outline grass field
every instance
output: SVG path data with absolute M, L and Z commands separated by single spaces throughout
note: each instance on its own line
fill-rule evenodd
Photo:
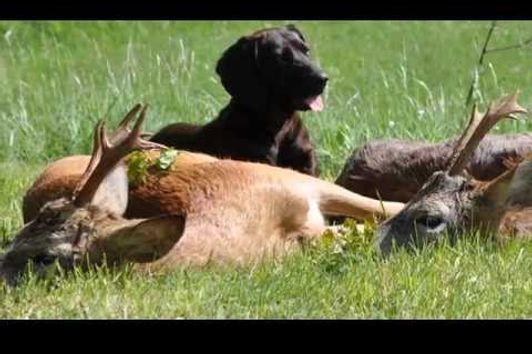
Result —
M 372 234 L 356 235 L 353 231 L 342 248 L 326 243 L 289 257 L 282 262 L 270 263 L 249 269 L 206 269 L 202 271 L 177 270 L 161 277 L 143 277 L 127 269 L 113 272 L 105 268 L 60 279 L 53 284 L 31 280 L 16 290 L 0 286 L 0 318 L 304 318 L 532 318 L 532 244 L 518 240 L 500 246 L 472 238 L 453 247 L 444 245 L 414 254 L 399 253 L 386 262 L 378 258 L 372 247 Z M 213 118 L 228 100 L 214 72 L 214 64 L 224 49 L 243 34 L 280 22 L 0 22 L 0 241 L 7 241 L 21 226 L 21 202 L 23 194 L 47 162 L 69 154 L 90 152 L 93 123 L 105 115 L 114 123 L 136 102 L 151 103 L 151 113 L 145 129 L 153 131 L 173 121 L 205 122 Z M 324 177 L 333 180 L 353 148 L 371 139 L 393 137 L 437 141 L 458 133 L 466 120 L 464 101 L 489 22 L 298 22 L 312 43 L 313 53 L 330 77 L 325 112 L 303 114 L 319 151 Z M 482 73 L 479 90 L 474 94 L 483 107 L 489 101 L 520 88 L 522 105 L 532 108 L 532 48 L 489 53 L 486 58 L 487 70 Z M 532 37 L 532 22 L 499 22 L 491 46 L 507 46 Z M 531 131 L 532 120 L 503 122 L 495 132 Z

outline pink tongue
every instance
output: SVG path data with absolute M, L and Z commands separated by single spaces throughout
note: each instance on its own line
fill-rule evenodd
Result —
M 321 95 L 318 96 L 309 98 L 305 102 L 311 109 L 312 111 L 319 112 L 323 110 L 324 106 L 323 100 Z

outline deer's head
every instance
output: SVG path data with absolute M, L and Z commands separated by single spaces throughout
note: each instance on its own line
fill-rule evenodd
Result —
M 103 122 L 98 123 L 95 130 L 93 152 L 90 162 L 71 198 L 64 198 L 52 201 L 43 206 L 36 218 L 25 226 L 15 237 L 7 252 L 0 259 L 0 275 L 10 284 L 15 284 L 31 263 L 36 274 L 41 277 L 59 266 L 67 271 L 78 265 L 99 264 L 105 259 L 107 263 L 116 264 L 123 262 L 149 262 L 166 254 L 183 234 L 185 217 L 181 215 L 169 215 L 148 219 L 126 220 L 122 216 L 126 209 L 128 198 L 128 188 L 127 169 L 122 160 L 128 153 L 135 149 L 161 148 L 163 146 L 140 139 L 142 124 L 146 115 L 146 107 L 137 104 L 124 118 L 116 132 L 109 138 L 106 133 Z M 138 117 L 133 128 L 129 130 L 128 125 L 136 117 Z
M 488 234 L 497 230 L 500 220 L 509 206 L 518 199 L 521 193 L 532 193 L 532 160 L 528 158 L 518 162 L 509 162 L 509 170 L 491 181 L 481 183 L 466 176 L 465 168 L 469 159 L 482 139 L 497 122 L 516 113 L 527 113 L 517 102 L 517 94 L 504 99 L 497 105 L 491 106 L 485 114 L 480 114 L 474 106 L 469 124 L 456 144 L 445 171 L 438 171 L 431 176 L 420 190 L 409 202 L 402 211 L 382 224 L 378 231 L 378 246 L 383 254 L 389 254 L 394 244 L 400 247 L 414 247 L 437 241 L 448 235 L 453 240 L 458 236 L 475 229 Z

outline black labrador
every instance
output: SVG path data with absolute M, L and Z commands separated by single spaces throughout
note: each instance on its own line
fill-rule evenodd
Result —
M 230 102 L 220 113 L 216 119 L 203 126 L 183 123 L 170 124 L 151 137 L 152 141 L 184 150 L 200 152 L 223 158 L 259 162 L 294 169 L 307 174 L 317 176 L 319 171 L 316 155 L 307 130 L 297 112 L 306 110 L 321 111 L 324 105 L 321 95 L 325 89 L 328 77 L 311 59 L 307 41 L 301 32 L 292 24 L 285 27 L 264 29 L 243 37 L 226 50 L 217 63 L 216 72 L 220 77 L 223 86 L 231 96 Z

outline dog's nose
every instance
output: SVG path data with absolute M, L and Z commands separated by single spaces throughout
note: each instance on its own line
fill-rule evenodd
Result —
M 324 88 L 329 79 L 327 75 L 324 73 L 320 73 L 315 76 L 315 81 L 320 87 Z

